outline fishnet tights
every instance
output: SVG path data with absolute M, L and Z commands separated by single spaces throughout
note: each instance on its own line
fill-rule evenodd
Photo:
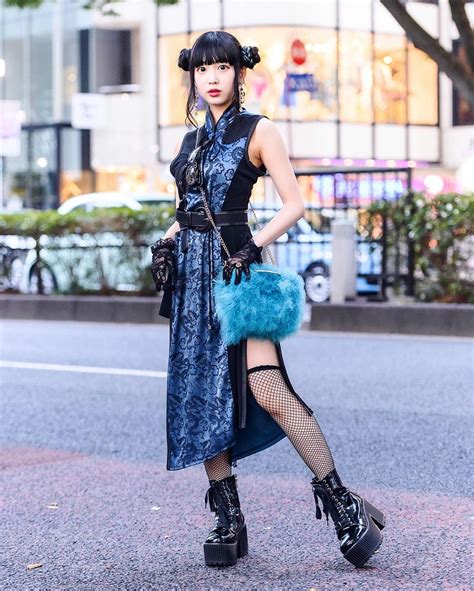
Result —
M 247 371 L 249 386 L 259 405 L 267 411 L 282 428 L 306 464 L 318 479 L 322 479 L 335 467 L 332 455 L 325 438 L 314 415 L 309 415 L 301 403 L 289 389 L 278 366 L 265 365 L 251 368 Z
M 205 469 L 209 480 L 220 480 L 227 477 L 232 475 L 232 470 L 230 462 L 229 450 L 227 449 L 208 460 L 205 460 L 204 463 Z

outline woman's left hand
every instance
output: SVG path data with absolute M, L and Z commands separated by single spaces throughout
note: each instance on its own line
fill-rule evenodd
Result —
M 223 276 L 227 286 L 231 281 L 232 272 L 235 270 L 235 279 L 234 283 L 237 285 L 241 282 L 242 274 L 242 270 L 246 276 L 246 280 L 249 280 L 250 276 L 250 272 L 249 267 L 253 262 L 257 261 L 263 248 L 256 245 L 252 237 L 241 249 L 225 261 L 223 268 Z

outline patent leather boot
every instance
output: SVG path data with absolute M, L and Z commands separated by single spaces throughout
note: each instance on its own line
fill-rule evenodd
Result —
M 206 493 L 205 500 L 205 507 L 209 499 L 210 510 L 216 513 L 214 526 L 204 543 L 204 550 L 205 564 L 211 566 L 227 566 L 236 564 L 238 558 L 245 556 L 248 552 L 247 530 L 244 516 L 240 508 L 240 502 L 237 490 L 237 478 L 234 474 L 221 480 L 209 480 L 210 486 Z
M 333 521 L 340 544 L 340 549 L 344 557 L 356 567 L 362 566 L 373 554 L 377 552 L 382 542 L 382 530 L 385 525 L 385 518 L 383 513 L 359 495 L 352 492 L 342 484 L 336 469 L 334 469 L 322 479 L 318 481 L 315 476 L 311 481 L 316 507 L 316 518 L 321 520 L 322 514 L 318 502 L 318 496 L 322 502 L 327 521 L 329 513 Z

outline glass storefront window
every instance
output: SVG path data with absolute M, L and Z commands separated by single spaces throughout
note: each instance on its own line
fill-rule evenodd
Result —
M 159 125 L 163 126 L 176 125 L 183 125 L 185 118 L 185 110 L 188 93 L 189 83 L 189 74 L 177 66 L 179 53 L 181 49 L 190 47 L 188 35 L 170 35 L 159 38 L 157 46 L 158 70 L 159 74 L 158 89 L 158 117 Z
M 31 174 L 35 181 L 35 189 L 32 193 L 33 198 L 38 200 L 33 202 L 33 207 L 43 209 L 48 209 L 56 206 L 57 183 L 57 164 L 55 151 L 57 138 L 56 131 L 52 128 L 36 129 L 30 134 L 31 157 Z
M 124 28 L 118 29 L 95 28 L 93 31 L 93 59 L 95 74 L 94 73 L 95 83 L 94 84 L 96 92 L 120 92 L 120 88 L 116 89 L 121 86 L 130 85 L 136 82 L 137 74 L 136 70 L 133 66 L 139 59 L 138 53 L 135 49 L 133 30 Z
M 372 56 L 371 37 L 370 33 L 361 32 L 341 31 L 340 36 L 339 61 L 339 88 L 340 120 L 347 122 L 361 122 L 369 123 L 373 121 L 372 106 Z
M 3 204 L 7 209 L 18 210 L 29 205 L 27 190 L 28 164 L 27 154 L 28 150 L 27 139 L 27 134 L 23 131 L 20 138 L 21 146 L 19 155 L 15 156 L 10 156 L 3 159 L 4 166 L 3 175 L 4 175 L 3 184 L 4 193 L 3 196 Z
M 393 123 L 404 124 L 407 120 L 407 112 L 406 53 L 404 36 L 374 34 L 374 88 L 373 95 L 374 103 L 375 121 L 379 123 Z
M 65 121 L 71 121 L 71 100 L 73 95 L 79 92 L 92 92 L 89 82 L 93 73 L 91 61 L 93 57 L 93 47 L 89 47 L 93 33 L 92 24 L 93 18 L 90 10 L 85 10 L 74 0 L 62 0 L 61 21 L 62 30 L 63 70 L 62 76 L 63 94 L 63 117 Z M 81 64 L 83 79 L 81 81 Z M 83 63 L 81 63 L 81 52 Z
M 359 123 L 407 123 L 436 125 L 438 121 L 437 68 L 434 62 L 400 35 L 371 33 L 342 30 L 339 34 L 339 113 L 341 121 Z M 245 45 L 256 45 L 260 48 L 261 62 L 253 69 L 247 69 L 245 106 L 250 111 L 263 113 L 274 120 L 315 121 L 333 120 L 337 118 L 336 97 L 336 56 L 337 36 L 334 30 L 316 28 L 263 27 L 257 28 L 228 29 Z M 177 68 L 177 58 L 181 48 L 190 47 L 203 31 L 197 31 L 189 35 L 172 35 L 160 37 L 158 48 L 160 64 L 159 101 L 160 125 L 183 125 L 189 74 Z M 198 107 L 204 107 L 201 99 Z M 203 117 L 200 111 L 198 122 Z
M 79 92 L 80 84 L 80 73 L 79 69 L 80 63 L 79 32 L 75 18 L 74 9 L 68 6 L 64 11 L 62 24 L 63 28 L 63 81 L 64 117 L 66 121 L 71 120 L 71 99 L 74 94 Z
M 83 131 L 71 128 L 61 128 L 61 162 L 60 191 L 59 202 L 60 204 L 71 197 L 95 191 L 94 190 L 94 182 L 93 171 L 89 170 L 83 170 L 82 166 L 81 145 L 81 135 Z
M 51 128 L 43 129 L 23 129 L 21 136 L 21 152 L 19 156 L 6 158 L 6 206 L 16 209 L 25 208 L 46 209 L 54 207 L 56 200 L 57 178 L 56 173 L 57 165 L 55 155 L 56 138 L 55 130 Z
M 52 121 L 53 107 L 52 85 L 53 87 L 52 74 L 53 61 L 52 56 L 52 31 L 53 17 L 50 5 L 45 5 L 35 9 L 34 17 L 30 18 L 30 77 L 31 85 L 30 94 L 32 98 L 31 111 L 28 118 L 30 122 L 35 123 Z
M 255 45 L 260 49 L 261 62 L 253 69 L 247 69 L 245 84 L 245 106 L 247 110 L 267 114 L 271 119 L 316 120 L 334 120 L 336 116 L 336 32 L 328 29 L 279 27 L 276 35 L 274 26 L 260 28 L 228 29 L 244 45 Z M 191 46 L 202 31 L 194 32 L 190 38 L 183 35 L 164 36 L 159 41 L 158 47 L 160 63 L 160 125 L 183 124 L 189 74 L 178 68 L 177 59 L 181 48 Z
M 24 99 L 25 91 L 25 71 L 27 67 L 27 53 L 28 49 L 27 36 L 27 22 L 26 15 L 20 10 L 10 9 L 8 16 L 5 19 L 3 25 L 3 44 L 2 42 L 3 57 L 5 61 L 5 77 L 0 78 L 2 89 L 2 98 L 22 101 L 23 110 L 25 107 Z
M 417 48 L 410 42 L 408 45 L 408 77 L 409 75 L 408 114 L 409 122 L 413 124 L 419 124 L 438 125 L 438 102 L 437 81 L 438 71 L 436 63 L 425 53 Z
M 254 45 L 258 47 L 262 61 L 253 69 L 247 69 L 245 106 L 250 111 L 264 113 L 273 119 L 312 120 L 334 120 L 336 116 L 336 34 L 332 30 L 316 28 L 267 27 L 248 29 L 229 29 L 239 40 L 242 45 Z

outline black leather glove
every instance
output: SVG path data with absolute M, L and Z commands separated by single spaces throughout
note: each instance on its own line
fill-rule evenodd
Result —
M 161 289 L 168 290 L 173 290 L 175 286 L 173 282 L 174 278 L 175 256 L 173 251 L 176 245 L 174 238 L 164 238 L 157 241 L 151 246 L 152 256 L 151 272 L 155 285 L 156 291 L 160 294 Z
M 237 285 L 241 282 L 242 270 L 243 270 L 248 281 L 250 277 L 250 272 L 249 267 L 253 262 L 257 261 L 263 248 L 256 245 L 252 237 L 241 249 L 225 261 L 223 268 L 223 277 L 227 285 L 231 282 L 232 273 L 235 269 L 235 279 L 234 283 Z

